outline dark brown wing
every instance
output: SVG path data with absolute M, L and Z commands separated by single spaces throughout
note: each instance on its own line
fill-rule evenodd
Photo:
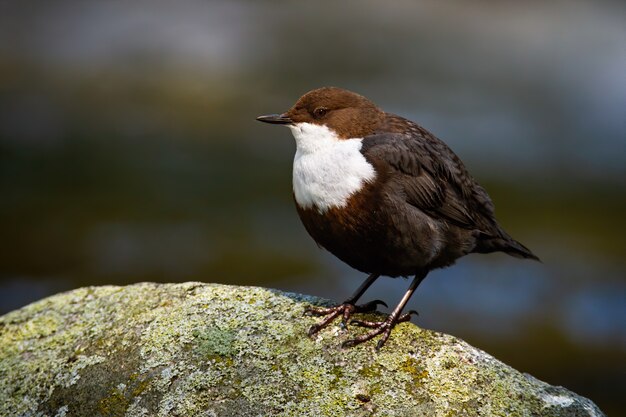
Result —
M 406 195 L 406 201 L 431 216 L 444 219 L 460 227 L 478 230 L 488 235 L 498 235 L 499 229 L 494 219 L 494 206 L 485 190 L 473 179 L 461 161 L 448 146 L 424 129 L 406 119 L 401 119 L 404 132 L 383 132 L 364 137 L 362 151 L 371 162 L 382 161 L 391 168 L 394 179 L 401 184 Z

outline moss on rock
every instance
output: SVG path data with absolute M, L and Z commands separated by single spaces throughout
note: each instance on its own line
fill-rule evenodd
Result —
M 313 340 L 305 336 L 308 327 L 318 319 L 302 316 L 305 305 L 328 303 L 321 299 L 261 288 L 192 283 L 163 285 L 146 283 L 123 287 L 89 287 L 53 296 L 0 317 L 0 416 L 420 416 L 603 416 L 594 403 L 561 387 L 554 387 L 515 370 L 461 340 L 451 336 L 422 329 L 410 323 L 400 323 L 381 352 L 374 353 L 374 342 L 343 350 L 340 343 L 350 337 L 337 326 L 324 330 Z M 351 327 L 351 335 L 365 330 Z

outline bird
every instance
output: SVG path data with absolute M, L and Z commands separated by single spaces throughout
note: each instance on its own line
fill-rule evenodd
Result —
M 307 92 L 285 113 L 258 116 L 257 121 L 285 126 L 290 129 L 296 144 L 292 175 L 293 193 L 297 212 L 306 230 L 316 243 L 356 270 L 365 273 L 367 277 L 355 292 L 341 304 L 333 307 L 307 307 L 306 314 L 325 317 L 309 329 L 309 336 L 315 335 L 340 316 L 343 328 L 350 324 L 369 328 L 368 332 L 345 341 L 341 347 L 352 347 L 380 336 L 375 349 L 381 349 L 398 323 L 409 321 L 415 311 L 403 312 L 409 299 L 430 271 L 452 265 L 459 258 L 472 253 L 503 252 L 514 257 L 540 260 L 531 250 L 511 237 L 498 223 L 494 214 L 494 204 L 485 190 L 470 174 L 462 161 L 444 142 L 416 123 L 400 116 L 384 111 L 362 95 L 337 87 L 322 87 Z M 379 299 L 357 306 L 358 300 L 380 276 L 413 278 L 405 294 L 390 314 L 380 321 L 350 320 L 354 313 L 372 311 L 385 303 Z

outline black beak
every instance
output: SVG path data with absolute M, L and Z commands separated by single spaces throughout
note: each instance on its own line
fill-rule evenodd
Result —
M 270 115 L 263 115 L 256 118 L 256 120 L 267 123 L 274 124 L 291 124 L 293 121 L 285 114 L 272 114 Z

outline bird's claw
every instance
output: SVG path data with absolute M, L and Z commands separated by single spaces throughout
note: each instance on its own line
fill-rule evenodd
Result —
M 349 302 L 345 302 L 338 306 L 325 308 L 323 307 L 315 307 L 311 306 L 305 309 L 304 315 L 327 316 L 317 324 L 312 325 L 307 334 L 311 337 L 329 325 L 337 317 L 341 315 L 342 317 L 341 325 L 342 329 L 346 329 L 348 326 L 349 320 L 353 313 L 360 312 L 371 312 L 376 310 L 378 305 L 388 306 L 381 300 L 374 300 L 362 305 L 355 305 Z
M 375 330 L 347 341 L 342 344 L 342 348 L 352 347 L 372 339 L 378 335 L 382 334 L 381 338 L 376 345 L 376 350 L 379 351 L 389 338 L 392 330 L 398 323 L 409 321 L 413 314 L 418 315 L 417 311 L 411 310 L 406 313 L 402 314 L 397 317 L 389 316 L 386 320 L 382 321 L 351 320 L 351 324 L 363 327 L 371 328 Z

